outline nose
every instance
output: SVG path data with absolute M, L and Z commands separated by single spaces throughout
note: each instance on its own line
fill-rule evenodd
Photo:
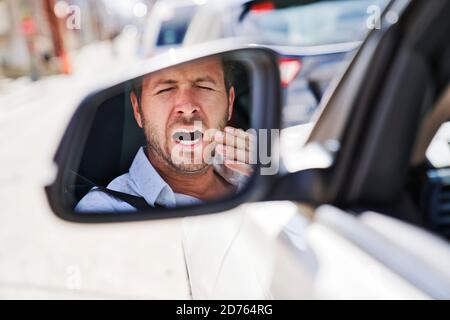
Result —
M 174 111 L 179 115 L 189 116 L 199 112 L 199 108 L 195 98 L 194 94 L 191 89 L 187 88 L 183 88 L 185 89 L 180 89 L 176 100 L 175 109 Z

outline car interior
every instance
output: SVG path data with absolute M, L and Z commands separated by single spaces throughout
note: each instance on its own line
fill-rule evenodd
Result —
M 435 106 L 426 116 L 422 123 L 416 143 L 411 164 L 411 172 L 410 176 L 411 182 L 411 195 L 415 200 L 415 204 L 421 211 L 425 225 L 440 235 L 450 240 L 450 166 L 440 167 L 436 167 L 434 161 L 449 163 L 448 154 L 440 148 L 446 148 L 450 149 L 450 141 L 447 134 L 444 137 L 446 141 L 434 140 L 438 132 L 450 119 L 450 85 L 444 91 Z M 441 149 L 441 151 L 431 153 L 427 152 L 433 145 L 431 144 L 436 144 L 436 150 Z
M 443 238 L 450 240 L 450 171 L 446 168 L 434 166 L 427 151 L 436 140 L 433 138 L 441 127 L 450 120 L 450 34 L 441 30 L 450 30 L 450 3 L 424 2 L 419 3 L 420 9 L 406 14 L 407 19 L 405 24 L 396 26 L 389 38 L 396 52 L 388 64 L 388 69 L 384 71 L 382 85 L 378 90 L 374 108 L 370 110 L 361 136 L 364 142 L 358 153 L 358 165 L 352 169 L 352 180 L 349 184 L 348 194 L 352 194 L 352 202 L 364 208 L 353 211 L 374 210 L 430 230 Z M 443 147 L 450 148 L 449 139 Z M 447 157 L 446 152 L 436 155 Z
M 79 148 L 81 154 L 72 158 L 80 161 L 73 161 L 72 168 L 63 173 L 64 189 L 62 203 L 68 208 L 73 209 L 80 200 L 95 186 L 105 187 L 115 178 L 127 172 L 139 148 L 146 144 L 144 134 L 135 121 L 129 96 L 131 89 L 131 82 L 120 84 L 113 93 L 106 96 L 95 108 L 92 123 L 89 127 L 87 139 L 84 146 Z M 246 130 L 250 127 L 250 121 L 251 99 L 249 79 L 246 67 L 243 63 L 232 61 L 233 83 L 236 95 L 233 115 L 228 125 Z
M 450 241 L 450 171 L 445 167 L 435 167 L 436 158 L 444 158 L 439 160 L 450 164 L 447 153 L 426 153 L 437 141 L 433 139 L 441 128 L 450 120 L 450 59 L 450 38 L 448 33 L 436 30 L 450 30 L 450 16 L 447 11 L 434 24 L 435 31 L 430 34 L 434 36 L 424 42 L 424 50 L 423 54 L 430 76 L 428 83 L 434 92 L 432 101 L 427 109 L 423 111 L 414 144 L 410 165 L 410 169 L 407 176 L 407 189 L 414 205 L 418 212 L 419 220 L 422 225 Z M 446 140 L 441 148 L 450 148 L 450 140 Z

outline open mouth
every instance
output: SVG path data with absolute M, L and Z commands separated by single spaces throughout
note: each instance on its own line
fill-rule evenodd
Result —
M 203 136 L 202 132 L 198 130 L 191 131 L 187 130 L 178 130 L 174 132 L 172 136 L 175 142 L 180 144 L 184 146 L 193 146 L 200 142 Z

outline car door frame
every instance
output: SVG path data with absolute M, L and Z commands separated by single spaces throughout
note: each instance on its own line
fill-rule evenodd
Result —
M 398 84 L 405 69 L 408 57 L 408 48 L 400 40 L 407 30 L 417 30 L 411 22 L 421 9 L 422 16 L 428 17 L 441 11 L 449 2 L 420 3 L 404 0 L 396 0 L 391 3 L 387 10 L 387 15 L 397 15 L 400 19 L 394 23 L 384 15 L 381 29 L 372 31 L 354 59 L 351 65 L 324 104 L 324 108 L 307 142 L 320 144 L 326 151 L 329 141 L 340 142 L 336 152 L 328 151 L 334 157 L 335 163 L 326 170 L 315 170 L 312 174 L 321 186 L 314 189 L 321 191 L 311 196 L 319 203 L 331 203 L 334 207 L 328 208 L 335 213 L 322 213 L 316 216 L 316 222 L 326 226 L 361 249 L 430 297 L 440 299 L 450 297 L 450 277 L 439 270 L 432 262 L 424 260 L 411 249 L 402 248 L 358 220 L 364 204 L 369 208 L 372 203 L 388 203 L 400 195 L 402 180 L 406 174 L 406 166 L 400 171 L 399 164 L 408 164 L 415 137 L 406 135 L 419 124 L 421 108 L 418 102 L 413 113 L 404 122 L 399 121 L 398 126 L 407 132 L 400 132 L 397 139 L 390 143 L 404 146 L 398 157 L 391 155 L 386 165 L 399 169 L 398 176 L 383 176 L 376 180 L 383 183 L 380 192 L 373 191 L 364 179 L 369 179 L 376 168 L 372 161 L 374 154 L 380 151 L 380 144 L 387 143 L 386 136 L 383 132 L 386 123 L 392 124 L 393 119 L 398 119 L 399 112 L 407 110 L 405 105 L 396 114 L 385 111 L 389 101 L 393 94 L 392 84 Z M 442 246 L 444 242 L 435 236 L 425 232 L 432 239 L 431 249 L 435 246 Z M 416 96 L 416 92 L 411 92 L 411 97 L 429 99 L 429 93 L 425 89 L 422 96 Z M 367 198 L 372 190 L 373 199 Z M 384 121 L 390 116 L 390 121 Z M 411 231 L 408 236 L 413 236 Z M 445 244 L 449 252 L 450 248 Z

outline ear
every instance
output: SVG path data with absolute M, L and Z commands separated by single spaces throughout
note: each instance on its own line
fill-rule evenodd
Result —
M 130 98 L 133 110 L 134 117 L 139 127 L 141 128 L 143 127 L 142 122 L 141 114 L 140 112 L 139 103 L 136 95 L 135 92 L 131 92 L 130 94 Z
M 228 121 L 232 119 L 231 118 L 233 113 L 234 108 L 235 92 L 234 87 L 231 87 L 229 92 L 228 99 L 228 115 L 229 113 Z

